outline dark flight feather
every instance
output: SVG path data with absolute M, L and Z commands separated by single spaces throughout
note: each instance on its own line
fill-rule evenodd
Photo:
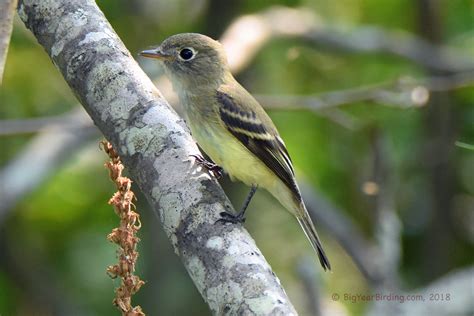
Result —
M 287 187 L 293 192 L 296 199 L 301 202 L 301 197 L 294 178 L 294 172 L 291 160 L 285 147 L 279 136 L 273 131 L 267 129 L 254 112 L 250 110 L 246 111 L 241 108 L 231 96 L 221 91 L 217 91 L 217 99 L 221 106 L 219 112 L 222 121 L 230 132 L 250 151 L 257 157 L 284 182 Z

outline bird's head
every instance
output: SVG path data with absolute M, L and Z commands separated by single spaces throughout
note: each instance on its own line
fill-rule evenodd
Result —
M 162 61 L 173 82 L 179 84 L 184 87 L 197 86 L 204 84 L 217 84 L 222 81 L 229 71 L 226 54 L 221 44 L 209 37 L 198 33 L 184 33 L 171 36 L 164 41 L 156 48 L 143 51 L 139 54 L 144 57 L 155 58 Z

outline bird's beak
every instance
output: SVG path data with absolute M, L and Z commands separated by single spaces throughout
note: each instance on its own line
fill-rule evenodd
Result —
M 145 50 L 139 53 L 139 55 L 144 57 L 153 58 L 161 60 L 168 60 L 172 59 L 172 55 L 169 55 L 164 53 L 159 50 L 159 48 L 154 48 L 156 49 Z

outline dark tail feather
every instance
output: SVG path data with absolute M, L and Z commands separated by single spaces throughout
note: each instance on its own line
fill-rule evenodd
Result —
M 331 270 L 331 266 L 329 260 L 326 255 L 324 251 L 318 235 L 310 217 L 303 203 L 301 209 L 296 215 L 298 221 L 303 229 L 310 242 L 317 253 L 321 264 L 324 270 Z

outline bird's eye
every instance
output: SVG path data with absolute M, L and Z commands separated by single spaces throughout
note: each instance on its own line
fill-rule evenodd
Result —
M 188 48 L 184 48 L 179 52 L 179 56 L 184 60 L 189 60 L 194 57 L 194 51 Z

